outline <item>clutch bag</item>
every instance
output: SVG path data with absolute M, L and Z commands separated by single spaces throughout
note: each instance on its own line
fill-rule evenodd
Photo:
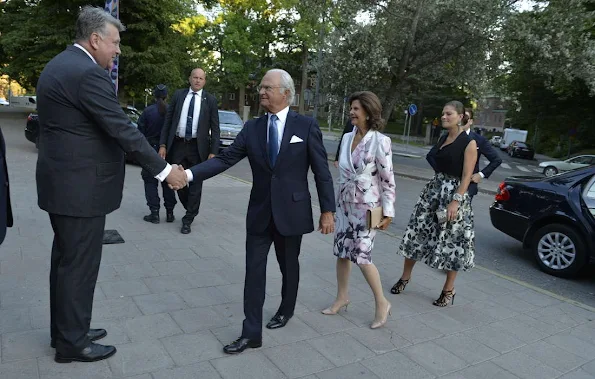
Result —
M 447 222 L 447 211 L 446 209 L 442 209 L 437 211 L 436 212 L 437 223 L 441 225 Z
M 382 221 L 383 215 L 383 210 L 382 206 L 380 206 L 367 210 L 366 215 L 367 223 L 367 227 L 368 229 L 372 229 L 376 227 Z

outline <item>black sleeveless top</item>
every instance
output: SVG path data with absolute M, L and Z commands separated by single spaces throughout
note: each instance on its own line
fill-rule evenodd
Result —
M 435 157 L 438 172 L 459 178 L 462 178 L 464 162 L 464 156 L 465 150 L 472 138 L 467 133 L 462 131 L 453 142 L 441 148 L 440 148 L 446 139 L 447 136 L 439 139 L 438 144 L 438 150 Z

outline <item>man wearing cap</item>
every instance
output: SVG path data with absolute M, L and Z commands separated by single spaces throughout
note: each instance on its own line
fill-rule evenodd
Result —
M 213 157 L 219 152 L 220 136 L 219 119 L 217 105 L 217 100 L 214 96 L 203 89 L 206 82 L 205 72 L 200 68 L 195 68 L 191 73 L 189 78 L 190 88 L 184 88 L 176 91 L 173 95 L 167 111 L 160 141 L 159 155 L 168 161 L 188 168 Z M 186 187 L 177 191 L 179 199 L 186 210 L 186 213 L 182 220 L 181 234 L 189 234 L 191 230 L 190 226 L 194 219 L 198 215 L 202 190 L 202 181 L 192 182 Z
M 138 129 L 146 138 L 151 146 L 157 151 L 159 150 L 159 143 L 167 109 L 166 99 L 168 94 L 167 88 L 164 84 L 160 84 L 155 87 L 154 91 L 155 103 L 147 107 L 141 115 L 138 121 Z M 143 219 L 148 222 L 156 224 L 160 222 L 160 217 L 159 213 L 160 205 L 160 200 L 158 192 L 158 180 L 153 177 L 147 170 L 142 169 L 141 176 L 144 182 L 144 187 L 147 204 L 150 210 L 150 214 L 146 215 Z M 170 189 L 166 182 L 162 182 L 162 188 L 167 222 L 173 222 L 175 219 L 173 210 L 177 202 L 175 198 L 174 190 Z

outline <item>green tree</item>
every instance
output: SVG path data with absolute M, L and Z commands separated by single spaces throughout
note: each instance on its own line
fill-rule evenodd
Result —
M 119 74 L 120 97 L 143 99 L 145 90 L 160 82 L 175 86 L 181 85 L 188 76 L 190 69 L 199 61 L 209 58 L 205 55 L 192 53 L 193 33 L 184 33 L 181 22 L 196 15 L 194 0 L 134 0 L 126 3 L 120 10 L 120 18 L 127 28 L 122 34 L 122 51 Z M 34 88 L 41 72 L 46 63 L 73 41 L 75 21 L 80 8 L 90 2 L 81 0 L 11 0 L 0 5 L 0 32 L 2 36 L 0 43 L 0 63 L 4 72 L 24 85 Z M 94 5 L 103 6 L 104 1 L 96 1 Z

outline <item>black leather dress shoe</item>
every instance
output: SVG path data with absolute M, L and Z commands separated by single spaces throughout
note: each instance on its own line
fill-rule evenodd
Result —
M 63 355 L 57 352 L 55 355 L 55 362 L 60 363 L 69 363 L 73 361 L 84 362 L 93 362 L 102 360 L 106 359 L 112 356 L 116 353 L 116 348 L 113 346 L 103 345 L 92 343 L 91 344 L 79 352 L 75 354 L 70 355 Z
M 235 341 L 228 345 L 223 348 L 223 351 L 228 354 L 238 354 L 242 352 L 247 348 L 260 348 L 262 345 L 262 340 L 253 340 L 246 338 L 240 337 Z
M 286 317 L 287 316 L 277 314 L 267 323 L 266 327 L 269 329 L 275 329 L 284 327 L 288 322 L 290 318 Z
M 103 338 L 107 335 L 107 331 L 104 329 L 90 329 L 88 333 L 87 334 L 88 338 L 92 341 L 95 341 Z M 51 347 L 54 348 L 56 347 L 55 342 L 52 338 L 51 343 Z
M 181 233 L 184 234 L 189 234 L 191 231 L 190 224 L 183 224 L 181 229 Z

